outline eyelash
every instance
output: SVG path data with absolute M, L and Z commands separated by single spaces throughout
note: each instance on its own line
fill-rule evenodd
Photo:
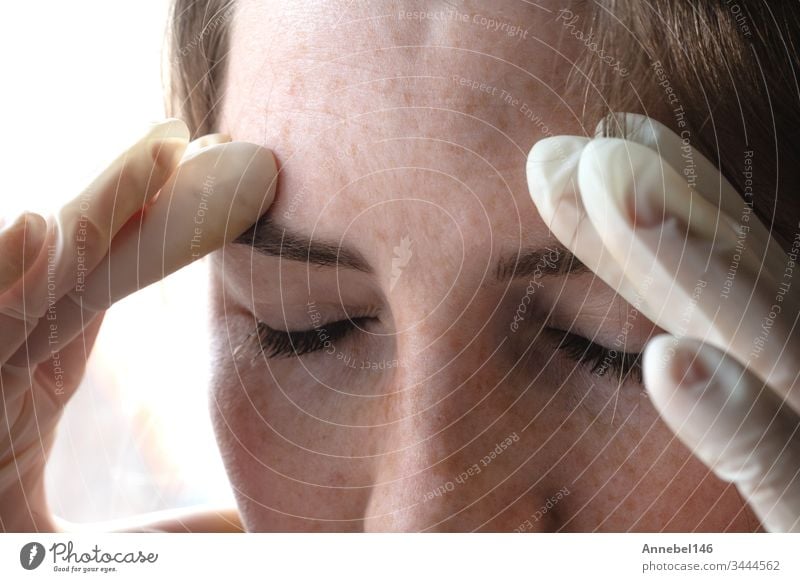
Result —
M 286 332 L 272 329 L 263 322 L 258 322 L 255 333 L 258 345 L 267 358 L 292 357 L 300 356 L 324 349 L 327 342 L 333 343 L 344 338 L 353 331 L 363 327 L 371 317 L 361 317 L 333 322 L 310 330 Z M 611 371 L 622 383 L 630 378 L 642 382 L 641 353 L 625 352 L 606 348 L 579 335 L 561 330 L 547 328 L 560 337 L 557 348 L 564 351 L 574 361 L 587 367 L 591 372 L 603 377 Z
M 255 334 L 258 344 L 266 357 L 272 358 L 300 356 L 324 349 L 327 342 L 333 343 L 345 337 L 353 331 L 363 327 L 366 322 L 373 318 L 365 317 L 361 317 L 333 322 L 310 330 L 286 332 L 272 329 L 263 322 L 258 322 Z
M 630 378 L 639 383 L 642 383 L 642 354 L 639 353 L 608 349 L 579 335 L 556 329 L 548 328 L 561 337 L 557 348 L 562 350 L 573 360 L 587 367 L 591 373 L 604 376 L 611 371 L 621 384 Z

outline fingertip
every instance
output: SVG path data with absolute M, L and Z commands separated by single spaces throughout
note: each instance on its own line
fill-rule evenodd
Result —
M 718 375 L 722 356 L 713 347 L 691 338 L 678 338 L 665 334 L 652 339 L 645 349 L 643 361 L 643 375 L 646 388 L 655 407 L 670 428 L 687 443 L 694 443 L 708 426 L 709 419 L 713 419 L 725 402 L 727 395 L 726 390 L 719 390 L 725 383 Z
M 578 136 L 558 136 L 541 140 L 534 145 L 528 157 L 527 174 L 530 193 L 542 220 L 554 236 L 583 263 L 601 278 L 604 282 L 631 301 L 631 287 L 626 283 L 624 273 L 611 254 L 607 252 L 595 226 L 587 219 L 577 178 L 577 173 L 584 149 L 590 144 L 590 138 Z
M 152 140 L 169 140 L 173 139 L 182 141 L 188 144 L 190 137 L 190 132 L 185 122 L 176 118 L 168 118 L 161 121 L 157 122 L 151 124 L 146 134 L 145 139 Z
M 253 143 L 241 141 L 222 141 L 215 137 L 209 140 L 213 142 L 186 154 L 181 163 L 186 169 L 200 167 L 204 168 L 208 175 L 218 181 L 223 180 L 239 190 L 246 187 L 252 187 L 264 184 L 273 184 L 278 171 L 276 158 L 270 149 Z
M 271 149 L 255 144 L 241 141 L 232 141 L 206 147 L 183 160 L 175 182 L 182 189 L 200 188 L 200 198 L 219 215 L 214 221 L 218 236 L 213 239 L 215 244 L 224 244 L 238 236 L 257 221 L 269 208 L 274 201 L 278 172 L 277 161 Z M 210 229 L 210 218 L 206 218 L 205 227 Z
M 538 140 L 532 147 L 528 155 L 528 164 L 555 163 L 562 163 L 567 162 L 575 152 L 579 151 L 589 142 L 589 138 L 578 136 L 563 135 L 559 136 L 552 136 Z
M 558 200 L 567 188 L 576 171 L 581 152 L 588 142 L 588 138 L 577 136 L 556 136 L 540 140 L 533 146 L 528 155 L 526 167 L 527 180 L 531 197 L 546 223 L 552 215 L 557 205 Z
M 677 388 L 690 388 L 706 375 L 700 371 L 705 369 L 705 364 L 697 358 L 702 346 L 699 341 L 689 338 L 679 338 L 669 334 L 660 334 L 651 339 L 646 346 L 643 355 L 643 376 L 647 387 L 650 393 L 671 395 Z
M 213 145 L 217 145 L 230 142 L 232 141 L 230 135 L 223 133 L 211 133 L 199 137 L 189 143 L 184 153 L 184 159 L 197 153 L 203 149 Z
M 140 143 L 145 148 L 155 171 L 155 179 L 147 180 L 146 200 L 150 200 L 173 172 L 180 162 L 189 144 L 190 132 L 185 122 L 176 118 L 169 118 L 160 122 L 153 123 Z
M 245 232 L 270 206 L 274 198 L 277 164 L 273 153 L 267 148 L 244 142 L 229 142 L 209 146 L 181 162 L 141 221 L 129 221 L 116 237 L 113 248 L 87 278 L 81 298 L 84 306 L 88 305 L 95 309 L 104 309 L 124 297 L 164 277 L 220 248 Z M 130 269 L 114 269 L 114 278 L 110 278 L 112 265 L 135 265 Z
M 272 150 L 259 145 L 246 142 L 231 142 L 221 147 L 229 148 L 239 165 L 244 165 L 241 174 L 240 195 L 263 208 L 260 214 L 267 210 L 274 200 L 276 190 L 278 169 L 277 160 Z
M 657 395 L 664 391 L 665 385 L 667 367 L 672 353 L 674 353 L 675 337 L 669 334 L 660 334 L 650 339 L 646 345 L 642 355 L 642 364 L 643 378 L 646 388 L 651 395 Z
M 641 114 L 624 112 L 614 112 L 605 116 L 597 125 L 595 131 L 595 137 L 621 137 L 641 144 L 657 150 L 656 144 L 660 134 L 666 128 L 661 123 L 647 116 Z
M 703 240 L 712 241 L 720 235 L 722 244 L 731 245 L 735 240 L 734 227 L 719 209 L 700 196 L 695 196 L 684 175 L 678 172 L 655 150 L 638 142 L 616 138 L 594 138 L 583 151 L 578 171 L 578 181 L 587 214 L 606 241 L 611 241 L 618 230 L 654 232 L 669 220 L 675 220 L 684 239 L 687 229 Z M 718 222 L 722 228 L 718 234 Z

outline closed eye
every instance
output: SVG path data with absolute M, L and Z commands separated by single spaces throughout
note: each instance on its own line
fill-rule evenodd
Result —
M 337 321 L 307 330 L 297 331 L 282 331 L 271 328 L 262 322 L 258 322 L 255 335 L 261 350 L 267 358 L 296 357 L 326 349 L 331 349 L 333 345 L 355 331 L 362 329 L 366 323 L 375 318 L 369 317 L 360 317 Z
M 274 329 L 259 320 L 254 334 L 262 353 L 268 358 L 297 357 L 326 349 L 331 349 L 335 343 L 345 338 L 355 331 L 360 331 L 374 317 L 360 317 L 332 322 L 308 330 L 296 331 L 283 331 Z M 577 363 L 587 367 L 589 371 L 600 376 L 614 376 L 621 384 L 631 378 L 641 384 L 642 378 L 641 353 L 616 350 L 607 348 L 580 335 L 553 328 L 547 329 L 558 338 L 557 348 L 564 351 L 568 357 Z
M 580 335 L 552 328 L 548 328 L 559 337 L 558 349 L 562 350 L 574 361 L 587 367 L 589 371 L 599 376 L 612 375 L 621 383 L 629 379 L 642 383 L 642 353 L 628 352 L 610 349 L 591 341 Z

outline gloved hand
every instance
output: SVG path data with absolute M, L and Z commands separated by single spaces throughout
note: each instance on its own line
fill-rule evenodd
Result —
M 47 511 L 43 485 L 44 469 L 58 419 L 79 384 L 105 310 L 117 300 L 164 277 L 232 240 L 246 230 L 269 208 L 275 194 L 276 163 L 269 150 L 214 134 L 189 143 L 189 130 L 179 119 L 153 125 L 142 138 L 113 162 L 80 196 L 46 219 L 30 212 L 0 232 L 0 531 L 51 530 L 54 525 Z
M 596 138 L 557 136 L 537 142 L 529 154 L 527 169 L 531 195 L 545 223 L 565 246 L 641 313 L 670 334 L 653 337 L 644 352 L 643 377 L 653 403 L 672 430 L 719 478 L 734 483 L 769 531 L 800 531 L 800 388 L 800 334 L 796 331 L 800 286 L 793 281 L 800 242 L 799 231 L 787 256 L 735 189 L 710 162 L 670 129 L 647 117 L 619 113 L 599 125 Z M 604 123 L 619 123 L 630 129 L 625 140 L 600 137 Z

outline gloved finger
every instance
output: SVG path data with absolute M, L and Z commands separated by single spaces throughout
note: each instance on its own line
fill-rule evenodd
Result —
M 541 140 L 534 145 L 527 159 L 527 176 L 530 193 L 540 215 L 557 239 L 565 246 L 582 262 L 637 310 L 641 311 L 649 289 L 645 286 L 630 281 L 626 276 L 623 264 L 607 249 L 595 225 L 588 217 L 578 183 L 578 170 L 584 150 L 592 142 L 587 138 L 568 136 L 558 136 Z M 657 321 L 651 314 L 650 320 Z
M 184 160 L 154 201 L 140 216 L 125 225 L 113 241 L 109 253 L 87 277 L 84 284 L 55 303 L 51 319 L 40 323 L 30 336 L 28 345 L 20 348 L 8 361 L 18 366 L 25 362 L 40 362 L 59 346 L 72 340 L 94 313 L 106 309 L 116 301 L 163 278 L 236 238 L 254 223 L 270 206 L 274 197 L 277 175 L 275 160 L 270 150 L 240 141 L 205 148 Z M 58 328 L 58 337 L 50 338 L 51 324 Z
M 100 328 L 104 314 L 100 313 L 89 323 L 83 333 L 60 352 L 63 360 L 76 364 L 62 368 L 58 361 L 50 360 L 32 374 L 28 367 L 3 366 L 0 370 L 0 411 L 0 451 L 9 452 L 8 456 L 0 459 L 0 491 L 7 491 L 8 487 L 37 464 L 43 467 L 54 433 L 54 429 L 60 417 L 60 412 L 78 386 L 84 371 L 87 358 L 86 346 L 92 346 Z M 51 390 L 32 390 L 31 381 L 36 385 L 36 374 L 43 374 L 52 381 L 47 383 Z
M 643 368 L 645 383 L 655 405 L 665 421 L 687 447 L 722 479 L 734 483 L 769 531 L 800 532 L 800 417 L 757 377 L 729 355 L 697 341 L 684 339 L 677 342 L 669 336 L 659 336 L 650 341 L 644 353 Z
M 691 145 L 688 139 L 684 139 L 657 120 L 638 114 L 618 112 L 606 117 L 599 122 L 595 130 L 595 137 L 609 137 L 615 131 L 626 139 L 643 145 L 654 151 L 676 171 L 695 184 L 696 190 L 715 206 L 719 207 L 729 216 L 738 217 L 744 205 L 742 198 L 736 190 L 711 162 Z
M 782 272 L 785 266 L 780 260 L 780 254 L 774 251 L 780 247 L 767 228 L 753 213 L 752 191 L 748 202 L 725 177 L 712 162 L 691 145 L 688 131 L 682 137 L 654 119 L 642 115 L 627 113 L 615 113 L 601 120 L 596 128 L 595 137 L 603 137 L 613 128 L 623 134 L 626 140 L 636 142 L 653 150 L 677 172 L 682 175 L 690 188 L 716 207 L 720 208 L 724 214 L 739 222 L 739 252 L 755 258 L 757 263 L 762 263 L 768 272 Z M 753 157 L 751 151 L 743 154 L 743 173 L 752 172 Z
M 571 136 L 558 136 L 541 140 L 534 145 L 528 157 L 527 172 L 530 192 L 540 214 L 555 236 L 585 264 L 636 305 L 639 292 L 624 280 L 622 266 L 611 259 L 596 228 L 587 218 L 577 183 L 577 170 L 583 148 L 591 142 L 586 138 Z M 625 113 L 617 113 L 598 124 L 596 135 L 603 135 L 610 125 L 616 125 L 620 132 L 624 132 L 628 140 L 644 145 L 660 155 L 667 165 L 683 175 L 686 186 L 722 210 L 721 216 L 738 217 L 741 222 L 729 268 L 744 262 L 757 272 L 762 265 L 767 273 L 783 273 L 785 268 L 784 257 L 779 246 L 764 226 L 752 213 L 752 209 L 706 157 L 698 152 L 685 140 L 660 123 L 645 116 Z M 716 223 L 710 223 L 709 228 L 717 228 Z
M 160 194 L 158 200 L 140 220 L 129 223 L 113 243 L 109 254 L 88 279 L 84 292 L 74 294 L 89 308 L 101 311 L 129 294 L 154 282 L 233 240 L 255 223 L 269 208 L 273 201 L 277 182 L 277 166 L 272 151 L 254 144 L 242 142 L 231 142 L 205 148 L 182 162 L 179 169 Z
M 800 410 L 800 391 L 792 390 L 798 372 L 794 357 L 800 350 L 800 335 L 792 332 L 799 305 L 797 294 L 781 291 L 780 281 L 762 269 L 759 261 L 737 251 L 737 228 L 728 217 L 688 186 L 685 179 L 648 147 L 618 139 L 596 139 L 584 149 L 579 165 L 578 182 L 585 210 L 606 247 L 622 268 L 629 286 L 638 288 L 635 296 L 641 299 L 640 311 L 662 328 L 679 337 L 687 336 L 703 340 L 731 353 Z M 773 246 L 769 251 L 779 254 L 770 261 L 787 261 L 782 250 Z M 619 291 L 628 299 L 629 290 L 623 286 Z M 731 278 L 731 264 L 737 265 Z
M 189 131 L 185 123 L 177 119 L 170 119 L 151 126 L 144 136 L 118 158 L 77 197 L 62 207 L 55 217 L 57 239 L 54 260 L 58 266 L 54 293 L 57 298 L 83 281 L 86 274 L 90 273 L 108 252 L 111 242 L 125 223 L 145 206 L 165 184 L 175 170 L 188 144 Z
M 13 285 L 17 283 L 25 272 L 29 269 L 43 248 L 46 236 L 47 228 L 46 221 L 36 213 L 25 213 L 0 231 L 0 295 Z
M 14 399 L 26 394 L 30 396 L 31 382 L 51 386 L 42 399 L 40 396 L 36 401 L 36 413 L 42 420 L 46 419 L 48 414 L 58 411 L 67 403 L 80 383 L 93 345 L 106 312 L 99 312 L 85 322 L 85 326 L 73 340 L 60 347 L 57 357 L 44 359 L 36 368 L 25 362 L 20 365 L 5 364 L 0 370 L 6 406 L 10 407 Z M 38 382 L 44 378 L 47 382 Z
M 593 141 L 588 138 L 573 136 L 557 136 L 538 141 L 530 151 L 527 162 L 527 179 L 530 193 L 540 215 L 557 239 L 568 248 L 583 263 L 598 275 L 637 309 L 642 301 L 641 294 L 648 292 L 639 285 L 631 284 L 625 276 L 623 265 L 618 262 L 605 246 L 599 232 L 586 213 L 578 182 L 578 169 L 584 150 Z M 645 130 L 649 126 L 644 124 L 649 118 L 627 114 L 619 114 L 612 119 L 625 126 L 632 140 L 639 140 L 655 150 L 680 148 L 672 157 L 680 158 L 681 140 L 676 144 L 674 140 L 663 144 L 658 141 L 667 142 L 667 138 Z M 596 133 L 601 136 L 608 119 L 598 125 Z M 710 164 L 701 165 L 701 171 L 706 172 L 710 168 L 717 172 Z M 665 133 L 670 131 L 659 124 Z
M 627 284 L 622 268 L 604 246 L 601 238 L 591 221 L 587 217 L 579 191 L 577 174 L 580 158 L 585 147 L 590 142 L 589 138 L 574 136 L 559 136 L 540 140 L 533 147 L 528 157 L 526 169 L 529 190 L 540 216 L 555 237 L 575 255 L 579 260 L 596 273 L 602 274 L 604 281 L 615 290 Z
M 38 320 L 43 317 L 65 293 L 76 286 L 82 285 L 87 273 L 91 272 L 107 252 L 112 239 L 128 219 L 142 208 L 166 182 L 180 159 L 188 142 L 189 130 L 182 121 L 172 119 L 151 126 L 141 138 L 113 162 L 79 195 L 48 219 L 47 240 L 48 253 L 41 253 L 29 270 L 25 285 L 16 285 L 0 298 L 0 363 L 19 348 Z
M 212 145 L 216 145 L 230 142 L 231 138 L 228 134 L 222 133 L 213 133 L 211 134 L 207 134 L 197 138 L 189 143 L 184 153 L 184 157 L 189 157 L 195 154 L 202 149 Z
M 86 242 L 87 252 L 85 258 L 88 270 L 92 269 L 106 253 L 112 239 L 124 224 L 150 200 L 155 196 L 175 170 L 189 142 L 189 129 L 183 121 L 176 119 L 169 119 L 150 126 L 146 132 L 135 144 L 116 159 L 77 197 L 63 206 L 57 214 L 60 234 L 69 243 L 64 246 L 66 252 L 72 252 Z M 92 240 L 81 241 L 78 237 L 81 233 Z

